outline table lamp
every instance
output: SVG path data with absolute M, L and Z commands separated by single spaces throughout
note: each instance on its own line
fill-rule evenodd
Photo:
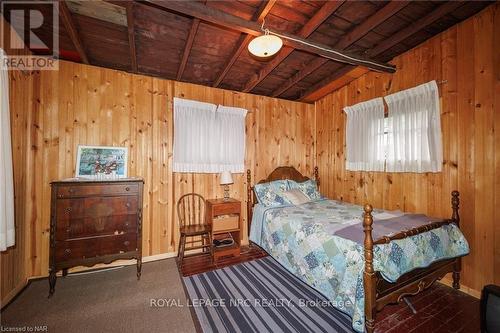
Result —
M 220 185 L 224 185 L 224 201 L 228 201 L 229 199 L 229 184 L 233 184 L 233 181 L 231 173 L 229 171 L 225 171 L 221 173 L 220 180 Z

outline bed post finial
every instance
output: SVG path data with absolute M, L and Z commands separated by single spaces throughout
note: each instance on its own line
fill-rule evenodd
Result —
M 372 232 L 373 218 L 371 214 L 373 210 L 372 206 L 367 203 L 364 207 L 363 223 L 363 227 L 365 235 L 364 243 L 365 251 L 365 257 L 366 265 L 368 272 L 373 272 L 373 265 L 372 261 L 373 257 L 373 253 L 368 253 L 368 256 L 366 251 L 371 252 L 373 249 L 373 243 Z
M 320 184 L 319 173 L 319 171 L 318 166 L 315 166 L 314 169 L 314 175 L 316 183 L 319 189 Z
M 459 206 L 460 202 L 459 195 L 459 191 L 454 190 L 453 192 L 452 190 L 452 197 L 451 201 L 452 207 L 452 219 L 455 223 L 458 227 L 460 222 L 459 211 Z
M 375 307 L 376 301 L 376 277 L 373 265 L 373 249 L 374 243 L 372 235 L 373 221 L 372 213 L 373 209 L 371 205 L 367 204 L 364 206 L 363 227 L 365 235 L 364 244 L 364 255 L 365 259 L 364 276 L 365 304 L 365 324 L 366 332 L 369 333 L 373 332 L 375 323 L 375 315 L 376 311 Z
M 250 233 L 250 228 L 252 217 L 252 209 L 253 203 L 252 196 L 251 175 L 251 170 L 249 169 L 248 168 L 246 172 L 247 176 L 247 226 L 248 236 Z
M 460 204 L 459 191 L 454 190 L 451 194 L 452 194 L 451 204 L 452 204 L 452 219 L 457 226 L 460 227 L 459 204 Z M 460 280 L 461 262 L 461 258 L 455 258 L 455 262 L 453 268 L 453 272 L 452 276 L 453 280 L 453 284 L 452 285 L 454 289 L 460 289 Z
M 251 173 L 250 169 L 247 169 L 246 173 L 247 175 L 247 199 L 249 203 L 251 200 Z

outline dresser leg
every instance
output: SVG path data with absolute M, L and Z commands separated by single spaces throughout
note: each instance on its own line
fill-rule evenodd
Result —
M 55 269 L 52 269 L 51 267 L 49 274 L 49 296 L 48 296 L 49 298 L 54 294 L 56 281 L 56 274 Z
M 142 260 L 143 259 L 139 258 L 137 260 L 137 279 L 140 280 L 141 276 L 142 264 Z

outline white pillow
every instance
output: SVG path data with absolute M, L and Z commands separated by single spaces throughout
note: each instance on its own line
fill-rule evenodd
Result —
M 301 190 L 297 189 L 292 189 L 282 192 L 282 195 L 287 199 L 294 205 L 298 205 L 306 203 L 310 201 L 309 197 L 306 196 Z

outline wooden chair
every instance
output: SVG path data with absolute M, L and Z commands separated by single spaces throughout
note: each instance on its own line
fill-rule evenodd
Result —
M 177 258 L 179 267 L 182 267 L 183 259 L 190 256 L 199 255 L 200 253 L 185 255 L 185 251 L 188 251 L 198 249 L 203 249 L 203 254 L 209 254 L 213 264 L 213 254 L 214 250 L 212 236 L 212 225 L 207 223 L 205 215 L 205 200 L 201 195 L 194 193 L 189 193 L 182 196 L 177 203 L 177 210 L 180 227 L 180 239 Z M 189 237 L 198 237 L 197 236 L 202 238 L 197 240 L 192 240 L 188 242 L 192 245 L 201 242 L 201 245 L 186 247 L 186 238 Z

